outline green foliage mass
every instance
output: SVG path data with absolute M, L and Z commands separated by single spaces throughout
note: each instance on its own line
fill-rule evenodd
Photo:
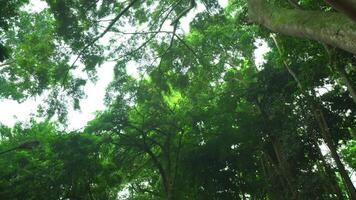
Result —
M 0 131 L 2 140 L 1 147 L 2 151 L 9 149 L 24 141 L 31 139 L 35 139 L 39 141 L 40 145 L 31 151 L 19 150 L 14 151 L 3 154 L 0 161 L 1 165 L 0 199 L 59 199 L 63 198 L 78 199 L 90 199 L 94 198 L 103 199 L 115 199 L 116 195 L 115 190 L 108 189 L 114 187 L 121 183 L 121 177 L 115 170 L 115 166 L 110 157 L 110 151 L 105 140 L 97 136 L 81 133 L 62 133 L 57 131 L 54 125 L 46 122 L 42 123 L 33 122 L 29 125 L 18 124 L 12 129 L 2 126 Z
M 214 0 L 113 1 L 65 0 L 46 0 L 48 7 L 36 14 L 22 9 L 29 1 L 0 1 L 0 98 L 23 101 L 31 97 L 46 96 L 38 111 L 45 120 L 33 119 L 27 123 L 18 123 L 12 127 L 0 125 L 0 199 L 50 199 L 93 200 L 116 199 L 139 200 L 258 200 L 315 200 L 356 199 L 355 187 L 350 177 L 356 169 L 355 129 L 356 125 L 355 75 L 356 55 L 332 43 L 322 43 L 317 39 L 292 37 L 295 29 L 309 35 L 312 30 L 306 27 L 283 25 L 276 31 L 267 25 L 251 19 L 251 4 L 261 11 L 260 5 L 268 5 L 264 0 L 230 1 L 224 9 Z M 85 95 L 83 89 L 87 82 L 106 77 L 97 77 L 97 68 L 107 62 L 115 62 L 112 81 L 107 88 L 105 99 L 105 109 L 96 113 L 96 117 L 80 130 L 72 131 L 64 130 L 69 103 L 76 109 L 89 109 L 81 106 L 80 101 Z M 274 0 L 267 3 L 292 13 L 335 15 L 342 17 L 343 12 L 322 1 L 286 1 Z M 185 17 L 196 11 L 194 7 L 205 8 L 192 16 L 187 33 L 182 28 Z M 328 31 L 322 36 L 331 40 L 345 36 L 341 23 L 335 37 Z M 262 49 L 261 45 L 269 46 L 262 63 L 257 63 L 257 53 Z M 126 68 L 136 66 L 139 73 L 130 77 Z M 263 22 L 268 22 L 268 18 L 260 13 Z M 38 146 L 25 146 L 32 141 Z M 348 35 L 354 34 L 352 26 Z M 82 71 L 82 77 L 74 75 Z

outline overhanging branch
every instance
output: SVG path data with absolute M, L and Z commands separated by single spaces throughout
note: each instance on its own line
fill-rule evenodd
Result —
M 344 14 L 348 17 L 355 22 L 356 22 L 356 1 L 354 0 L 323 0 L 336 10 Z
M 328 13 L 321 11 L 308 11 L 293 9 L 288 9 L 272 5 L 266 0 L 248 0 L 248 10 L 250 19 L 255 22 L 275 32 L 291 36 L 305 38 L 328 44 L 339 48 L 354 54 L 356 54 L 356 23 L 339 13 Z

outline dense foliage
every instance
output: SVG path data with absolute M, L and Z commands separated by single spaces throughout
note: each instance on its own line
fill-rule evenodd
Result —
M 356 4 L 355 0 L 331 1 L 229 0 L 225 8 L 213 0 L 132 0 L 126 1 L 46 0 L 48 7 L 38 12 L 31 12 L 23 8 L 30 2 L 23 0 L 0 1 L 0 98 L 21 101 L 41 95 L 47 97 L 38 110 L 40 118 L 34 118 L 28 123 L 17 123 L 14 127 L 0 126 L 0 199 L 74 199 L 183 200 L 248 199 L 299 200 L 356 199 L 355 181 L 350 177 L 356 168 L 356 88 Z M 107 88 L 105 101 L 106 109 L 100 112 L 82 130 L 70 131 L 62 130 L 70 106 L 80 110 L 80 100 L 85 97 L 83 89 L 87 82 L 96 80 L 98 67 L 108 62 L 115 62 L 114 78 Z M 260 46 L 269 46 L 262 62 L 257 60 L 255 53 L 264 49 Z M 140 73 L 134 77 L 127 73 L 127 67 L 137 67 Z M 191 19 L 188 32 L 181 27 Z M 78 71 L 85 75 L 78 77 Z

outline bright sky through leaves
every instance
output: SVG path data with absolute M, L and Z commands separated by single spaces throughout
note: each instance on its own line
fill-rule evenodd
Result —
M 331 200 L 356 199 L 355 177 L 356 163 L 356 87 L 356 5 L 351 4 L 354 0 L 337 1 L 233 0 L 96 0 L 10 0 L 0 3 L 0 181 L 0 195 L 0 199 L 36 199 L 179 200 L 304 199 L 316 199 Z
M 80 105 L 86 109 L 80 111 L 76 111 L 70 108 L 68 115 L 68 128 L 71 130 L 81 129 L 88 121 L 93 119 L 96 111 L 103 110 L 105 107 L 103 101 L 105 93 L 105 89 L 112 79 L 113 75 L 113 62 L 106 62 L 98 70 L 98 81 L 95 83 L 89 82 L 85 87 L 85 91 L 87 98 L 81 101 Z M 28 121 L 31 115 L 35 113 L 38 105 L 43 98 L 39 97 L 35 99 L 29 99 L 22 103 L 18 103 L 13 100 L 0 100 L 0 106 L 2 109 L 0 116 L 0 121 L 6 125 L 12 126 L 18 121 Z M 189 32 L 189 24 L 193 16 L 202 11 L 204 8 L 200 3 L 199 7 L 182 19 L 181 27 L 185 32 Z M 40 0 L 31 0 L 30 4 L 23 9 L 33 12 L 38 12 L 47 7 L 46 3 Z M 266 51 L 267 48 L 264 43 L 256 52 L 256 62 L 261 63 L 263 59 L 263 55 Z M 138 72 L 136 66 L 133 64 L 127 66 L 127 73 L 132 76 L 138 78 Z M 224 7 L 227 6 L 227 0 L 219 0 L 219 4 Z M 103 41 L 108 40 L 103 37 Z M 81 73 L 79 69 L 76 73 Z M 129 32 L 131 30 L 125 30 Z

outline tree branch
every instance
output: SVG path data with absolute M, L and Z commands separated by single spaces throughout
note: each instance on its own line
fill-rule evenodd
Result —
M 189 7 L 182 11 L 175 19 L 171 24 L 172 25 L 178 24 L 178 23 L 182 17 L 183 17 L 192 9 L 196 6 L 196 4 L 195 0 L 191 0 L 190 3 Z
M 86 49 L 93 45 L 96 42 L 106 34 L 115 24 L 134 4 L 140 0 L 132 0 L 129 5 L 124 8 L 110 23 L 107 27 L 100 35 L 95 38 L 81 50 L 75 60 L 72 64 L 70 68 L 73 68 L 75 64 L 82 55 Z
M 124 57 L 132 54 L 140 50 L 146 46 L 158 33 L 160 33 L 163 26 L 165 22 L 168 18 L 176 6 L 178 6 L 181 0 L 179 0 L 175 5 L 171 6 L 168 12 L 159 26 L 159 27 L 157 31 L 153 31 L 153 35 L 149 38 L 137 48 L 129 52 L 124 54 L 124 55 L 119 56 L 116 60 L 122 59 Z M 114 52 L 115 52 L 119 49 L 115 49 Z M 165 10 L 164 12 L 166 12 Z
M 162 30 L 154 31 L 150 31 L 134 32 L 125 32 L 117 30 L 113 30 L 112 32 L 113 32 L 129 35 L 137 35 L 152 34 L 157 34 L 161 33 L 172 34 L 172 31 L 160 31 Z
M 272 31 L 291 36 L 310 39 L 337 47 L 349 52 L 356 54 L 356 23 L 339 13 L 328 13 L 321 11 L 308 11 L 293 9 L 288 9 L 279 7 L 272 5 L 265 0 L 248 0 L 248 10 L 250 19 L 257 23 L 262 25 Z
M 356 1 L 354 0 L 324 0 L 325 2 L 331 6 L 331 7 L 347 16 L 348 17 L 355 22 L 356 22 Z

